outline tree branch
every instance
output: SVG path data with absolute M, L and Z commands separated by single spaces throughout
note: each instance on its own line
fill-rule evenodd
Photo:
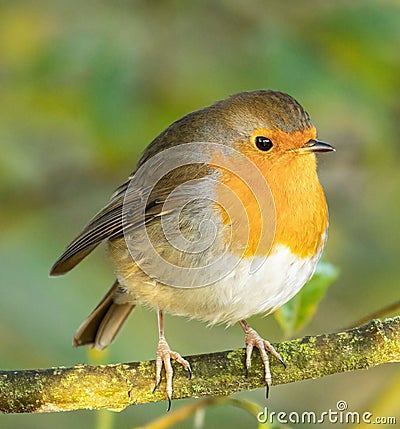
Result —
M 77 365 L 70 368 L 64 367 L 36 370 L 0 371 L 0 411 L 4 413 L 28 413 L 65 411 L 83 409 L 99 409 L 104 408 L 121 410 L 130 405 L 159 401 L 165 399 L 165 383 L 153 394 L 155 365 L 154 361 L 99 366 Z M 365 369 L 389 362 L 400 362 L 400 316 L 382 321 L 376 319 L 361 327 L 341 332 L 301 338 L 273 345 L 287 363 L 286 371 L 275 359 L 271 359 L 271 368 L 274 385 L 287 383 L 361 369 Z M 187 357 L 193 369 L 193 378 L 188 380 L 187 374 L 179 364 L 174 365 L 174 399 L 212 395 L 228 395 L 238 391 L 254 389 L 264 386 L 263 366 L 258 353 L 254 354 L 251 370 L 246 378 L 244 369 L 245 349 L 235 350 Z

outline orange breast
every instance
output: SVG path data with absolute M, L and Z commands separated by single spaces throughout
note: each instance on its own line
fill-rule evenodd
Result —
M 265 153 L 258 151 L 251 147 L 246 146 L 240 151 L 258 168 L 269 187 L 270 194 L 263 192 L 260 199 L 260 193 L 250 187 L 234 170 L 220 169 L 221 173 L 220 180 L 216 187 L 218 202 L 217 206 L 222 216 L 223 223 L 226 227 L 226 241 L 230 243 L 230 249 L 239 255 L 245 257 L 251 257 L 257 255 L 267 255 L 273 245 L 280 244 L 289 247 L 293 253 L 301 257 L 307 257 L 316 254 L 323 245 L 322 237 L 328 225 L 328 214 L 326 202 L 323 190 L 316 173 L 316 160 L 314 154 L 283 153 L 273 157 L 266 157 Z M 233 198 L 234 193 L 238 198 Z
M 323 245 L 321 238 L 328 227 L 328 213 L 326 201 L 323 190 L 316 173 L 315 154 L 300 155 L 289 163 L 284 164 L 277 172 L 271 171 L 267 178 L 273 194 L 276 207 L 276 232 L 273 244 L 282 244 L 290 248 L 293 253 L 301 257 L 313 256 Z

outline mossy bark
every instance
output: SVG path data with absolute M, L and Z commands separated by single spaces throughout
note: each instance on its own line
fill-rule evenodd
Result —
M 25 413 L 67 411 L 81 409 L 99 409 L 104 408 L 121 410 L 130 405 L 159 401 L 165 399 L 164 382 L 153 394 L 155 361 L 139 362 L 100 366 L 77 365 L 70 368 L 61 367 L 48 369 L 32 370 L 0 371 L 0 411 L 4 413 Z M 376 319 L 361 327 L 342 332 L 302 338 L 283 342 L 274 345 L 287 364 L 286 370 L 276 360 L 271 358 L 271 368 L 274 385 L 309 379 L 313 379 L 337 373 L 370 368 L 384 363 L 400 362 L 400 316 L 382 321 Z M 174 364 L 174 399 L 212 395 L 227 395 L 239 391 L 264 387 L 263 367 L 258 353 L 254 352 L 251 369 L 246 377 L 244 367 L 245 349 L 235 350 L 187 357 L 193 371 L 193 378 L 189 380 L 185 371 L 179 364 Z

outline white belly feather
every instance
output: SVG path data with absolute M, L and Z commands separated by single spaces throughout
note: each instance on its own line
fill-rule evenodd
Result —
M 121 295 L 118 301 L 122 302 L 131 301 L 162 309 L 172 314 L 190 317 L 207 322 L 211 324 L 222 323 L 232 324 L 256 314 L 272 312 L 293 297 L 312 276 L 314 272 L 322 251 L 313 257 L 303 258 L 293 254 L 288 247 L 281 245 L 276 245 L 266 259 L 254 261 L 250 258 L 242 259 L 233 271 L 215 284 L 198 288 L 177 288 L 160 284 L 150 279 L 141 272 L 135 270 L 127 276 L 118 276 L 120 283 L 130 293 Z M 252 271 L 255 261 L 258 269 Z

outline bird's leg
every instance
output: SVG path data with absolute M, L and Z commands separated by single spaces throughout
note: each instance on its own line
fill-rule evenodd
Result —
M 159 339 L 156 360 L 156 384 L 153 392 L 159 387 L 161 380 L 161 371 L 163 366 L 165 367 L 166 381 L 166 391 L 168 402 L 168 412 L 170 409 L 173 389 L 172 385 L 173 373 L 173 369 L 171 363 L 171 359 L 174 359 L 180 363 L 189 373 L 190 379 L 192 373 L 190 365 L 188 361 L 182 358 L 180 354 L 171 350 L 164 336 L 164 327 L 162 310 L 158 310 L 158 317 Z
M 268 351 L 280 361 L 285 368 L 287 368 L 281 356 L 268 341 L 262 338 L 255 330 L 251 328 L 245 320 L 241 320 L 239 323 L 245 333 L 246 353 L 246 372 L 248 371 L 251 365 L 251 357 L 254 346 L 258 348 L 260 352 L 265 371 L 266 393 L 266 397 L 268 398 L 269 391 L 272 381 L 269 360 L 267 352 Z

